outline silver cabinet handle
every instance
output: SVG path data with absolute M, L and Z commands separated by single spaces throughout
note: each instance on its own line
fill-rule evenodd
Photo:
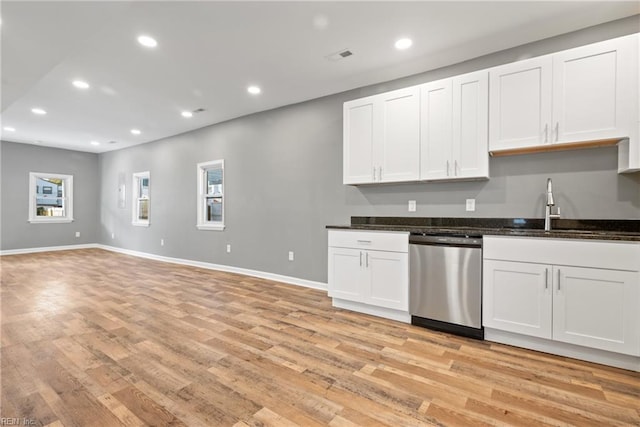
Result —
M 449 160 L 447 160 L 446 165 L 446 174 L 448 177 L 450 173 L 449 172 Z
M 548 143 L 548 124 L 549 123 L 545 124 L 544 133 L 544 142 L 545 144 Z
M 560 291 L 561 287 L 561 271 L 559 268 L 557 271 L 557 290 Z
M 368 269 L 369 265 L 369 256 L 368 252 L 366 252 L 365 257 L 365 261 L 366 263 L 365 265 Z
M 545 289 L 548 289 L 548 268 L 545 268 Z
M 370 244 L 373 242 L 370 240 L 357 240 L 357 243 L 360 244 Z
M 379 176 L 378 180 L 381 181 L 382 181 L 382 166 L 380 166 L 379 169 Z
M 374 166 L 372 167 L 373 173 L 373 181 L 376 181 L 376 167 Z
M 362 267 L 362 251 L 360 251 L 360 267 Z
M 458 168 L 459 170 L 457 160 L 454 160 L 454 176 L 457 176 L 458 174 Z
M 559 122 L 556 122 L 555 131 L 555 141 L 558 142 L 559 138 Z

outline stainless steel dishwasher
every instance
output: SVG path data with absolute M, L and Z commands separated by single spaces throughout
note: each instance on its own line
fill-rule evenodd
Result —
M 432 235 L 425 233 L 411 233 L 409 240 L 409 253 L 410 287 L 409 304 L 412 324 L 474 338 L 484 339 L 481 316 L 482 256 L 482 236 L 454 235 Z

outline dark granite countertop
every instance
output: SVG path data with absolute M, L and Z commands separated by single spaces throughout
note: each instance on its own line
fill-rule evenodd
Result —
M 437 234 L 498 235 L 597 240 L 640 241 L 640 220 L 613 220 L 561 219 L 553 220 L 551 232 L 544 231 L 544 220 L 537 218 L 533 219 L 523 218 L 429 218 L 407 217 L 351 217 L 351 225 L 327 225 L 327 229 L 339 229 L 417 232 Z

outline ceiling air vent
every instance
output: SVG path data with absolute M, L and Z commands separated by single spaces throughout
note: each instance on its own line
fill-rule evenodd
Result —
M 348 57 L 353 55 L 353 52 L 348 49 L 344 49 L 326 56 L 324 57 L 328 60 L 334 62 Z

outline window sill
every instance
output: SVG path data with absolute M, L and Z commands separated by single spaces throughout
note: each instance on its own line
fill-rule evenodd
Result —
M 148 222 L 132 222 L 133 227 L 134 226 L 143 227 L 149 227 L 150 225 L 150 223 Z
M 198 230 L 211 231 L 222 231 L 226 228 L 224 224 L 197 224 L 197 228 Z
M 69 223 L 73 222 L 73 218 L 63 218 L 49 217 L 46 219 L 29 219 L 28 222 L 31 223 L 39 224 L 54 223 Z

